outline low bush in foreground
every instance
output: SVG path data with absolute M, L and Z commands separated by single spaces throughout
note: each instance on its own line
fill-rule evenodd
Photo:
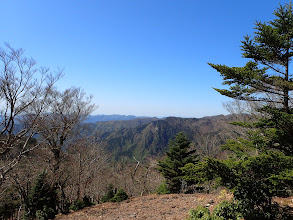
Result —
M 169 189 L 168 190 L 168 185 L 164 182 L 161 184 L 160 184 L 156 191 L 158 195 L 159 194 L 170 194 L 171 193 Z
M 190 211 L 190 216 L 189 220 L 238 220 L 243 219 L 243 217 L 239 210 L 238 204 L 231 202 L 227 201 L 223 201 L 214 209 L 213 213 L 210 213 L 210 212 L 207 208 L 200 206 L 195 209 Z
M 119 189 L 117 193 L 116 193 L 112 199 L 110 199 L 110 202 L 120 202 L 125 200 L 128 199 L 128 195 L 126 193 L 123 189 Z
M 257 213 L 257 209 L 255 210 L 248 210 L 244 208 L 243 204 L 228 201 L 224 201 L 217 205 L 214 210 L 211 214 L 207 208 L 200 206 L 193 210 L 190 210 L 190 216 L 187 220 L 244 220 L 242 219 L 249 220 L 262 220 L 266 219 L 275 220 L 288 220 L 293 218 L 289 214 L 289 208 L 281 208 L 276 202 L 272 209 L 267 212 Z
M 69 208 L 70 210 L 77 211 L 86 207 L 88 207 L 94 205 L 86 195 L 83 199 L 84 200 L 77 200 L 73 202 Z
M 128 195 L 126 193 L 123 189 L 119 189 L 118 192 L 116 188 L 114 188 L 111 184 L 108 188 L 108 190 L 107 194 L 103 197 L 102 197 L 101 201 L 102 203 L 107 202 L 120 202 L 124 200 L 128 199 Z

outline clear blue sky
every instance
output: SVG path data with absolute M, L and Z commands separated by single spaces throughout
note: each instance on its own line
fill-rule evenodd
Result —
M 99 107 L 94 114 L 126 114 L 150 116 L 165 116 L 198 117 L 228 113 L 222 108 L 222 103 L 228 100 L 217 93 L 212 87 L 222 88 L 220 75 L 206 64 L 209 62 L 234 66 L 243 66 L 247 60 L 241 58 L 240 42 L 247 33 L 252 34 L 255 21 L 267 21 L 273 18 L 272 14 L 280 2 L 273 0 L 221 0 L 202 1 L 198 0 L 57 0 L 44 1 L 36 0 L 0 0 L 0 46 L 4 47 L 4 42 L 9 42 L 14 48 L 25 48 L 27 56 L 35 58 L 39 64 L 54 69 L 60 67 L 65 69 L 65 75 L 57 85 L 60 90 L 73 86 L 81 87 L 89 94 L 94 96 L 94 101 Z M 279 1 L 283 4 L 289 1 Z

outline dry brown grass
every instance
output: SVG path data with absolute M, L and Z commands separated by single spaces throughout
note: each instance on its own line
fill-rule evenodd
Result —
M 216 194 L 180 194 L 158 195 L 151 195 L 139 197 L 135 197 L 120 203 L 105 203 L 90 207 L 84 209 L 70 214 L 57 216 L 57 220 L 65 220 L 69 219 L 76 220 L 129 220 L 133 219 L 142 220 L 148 219 L 149 220 L 183 220 L 187 218 L 189 210 L 195 208 L 200 205 L 205 206 L 209 203 L 208 207 L 211 211 L 217 204 L 223 200 L 228 200 L 232 199 L 232 195 L 225 191 L 220 192 L 222 193 Z M 284 199 L 277 198 L 276 201 L 282 204 L 293 207 L 293 202 L 292 197 Z

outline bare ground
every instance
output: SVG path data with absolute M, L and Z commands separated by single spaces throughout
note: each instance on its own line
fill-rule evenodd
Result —
M 134 219 L 139 220 L 143 220 L 147 219 L 151 220 L 183 220 L 187 218 L 189 210 L 195 208 L 200 205 L 207 206 L 211 210 L 221 201 L 225 199 L 231 199 L 231 195 L 227 194 L 181 194 L 159 195 L 153 195 L 132 198 L 120 203 L 105 203 L 96 205 L 92 207 L 88 207 L 82 210 L 65 215 L 56 216 L 58 220 L 66 220 L 68 219 L 77 220 L 129 220 Z M 292 198 L 279 199 L 279 203 L 293 207 L 293 199 Z

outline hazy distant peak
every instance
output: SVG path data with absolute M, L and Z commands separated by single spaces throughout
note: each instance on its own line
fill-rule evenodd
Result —
M 98 122 L 113 121 L 122 121 L 135 119 L 140 118 L 146 118 L 145 116 L 141 116 L 127 115 L 122 115 L 115 114 L 111 115 L 91 115 L 87 117 L 84 121 L 84 123 L 94 123 Z

